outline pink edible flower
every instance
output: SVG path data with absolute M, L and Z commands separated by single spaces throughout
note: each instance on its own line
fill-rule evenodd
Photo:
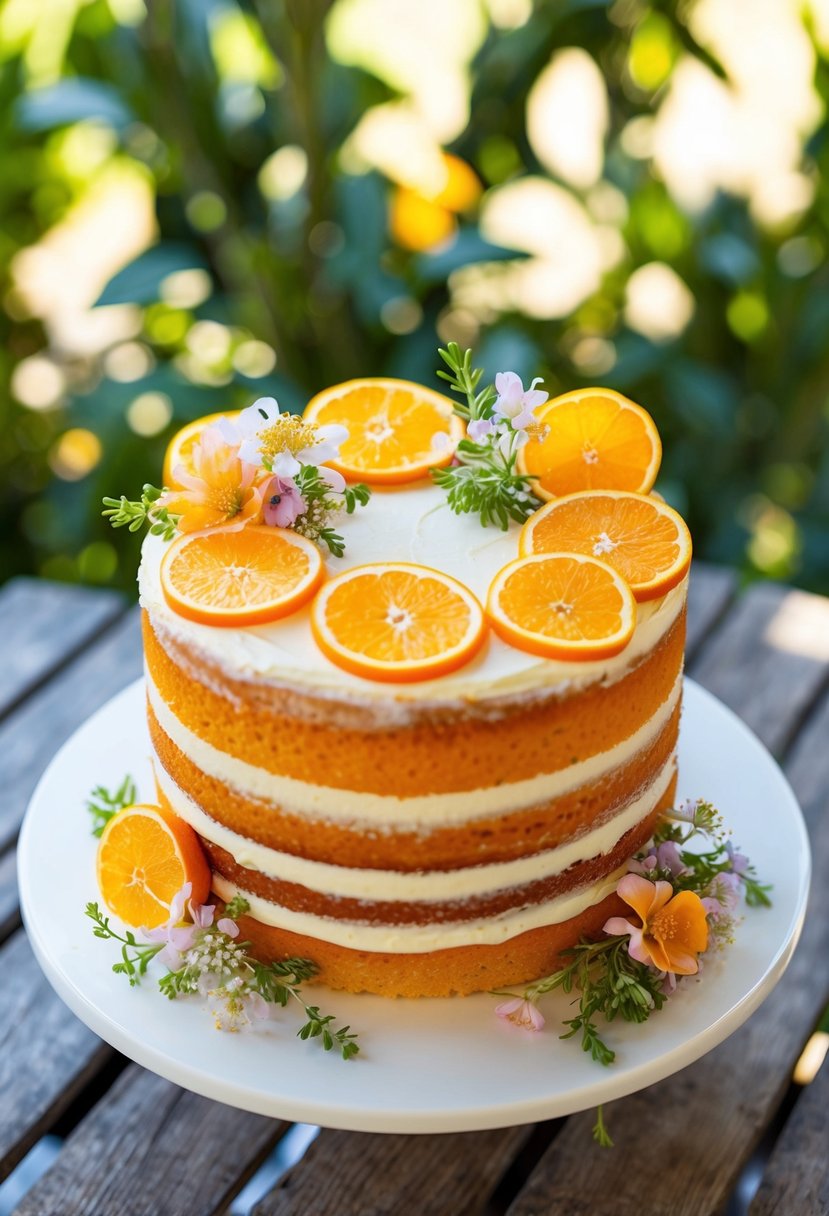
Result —
M 518 997 L 500 1004 L 495 1009 L 496 1015 L 522 1029 L 534 1032 L 540 1031 L 545 1023 L 545 1019 L 533 1002 L 524 998 Z
M 509 371 L 498 373 L 495 378 L 495 385 L 498 396 L 493 408 L 494 412 L 504 418 L 510 419 L 515 430 L 523 430 L 537 422 L 533 411 L 547 401 L 549 394 L 545 391 L 536 389 L 535 385 L 541 382 L 540 376 L 533 380 L 529 388 L 525 391 L 521 378 L 514 372 Z
M 268 481 L 263 492 L 263 512 L 264 520 L 267 525 L 285 528 L 291 527 L 298 517 L 306 511 L 307 505 L 294 480 L 289 477 L 283 477 L 276 475 Z
M 491 420 L 480 418 L 469 422 L 467 429 L 468 436 L 473 442 L 479 443 L 493 432 L 495 426 Z
M 738 874 L 734 872 L 722 872 L 714 877 L 709 886 L 709 895 L 702 899 L 702 903 L 708 917 L 715 922 L 726 918 L 730 918 L 736 910 L 739 903 L 740 893 L 740 880 Z
M 214 905 L 199 905 L 191 901 L 192 884 L 188 881 L 172 899 L 169 918 L 164 924 L 155 928 L 142 927 L 139 931 L 147 941 L 166 944 L 157 957 L 171 971 L 179 970 L 184 964 L 184 955 L 194 946 L 199 932 L 209 928 L 213 923 L 215 909 Z M 229 918 L 221 918 L 217 924 L 218 930 L 235 938 L 240 933 L 237 924 Z M 185 905 L 193 923 L 184 923 Z

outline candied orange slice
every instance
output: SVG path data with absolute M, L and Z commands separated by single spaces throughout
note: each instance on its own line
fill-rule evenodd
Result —
M 340 423 L 348 428 L 350 436 L 341 444 L 339 459 L 326 462 L 350 480 L 382 485 L 405 483 L 423 478 L 431 468 L 450 464 L 457 443 L 465 433 L 464 423 L 453 411 L 453 403 L 441 394 L 412 382 L 392 379 L 363 378 L 333 386 L 316 395 L 304 410 L 304 421 L 316 424 Z M 435 435 L 444 435 L 444 440 L 435 442 Z
M 545 657 L 568 660 L 591 660 L 611 657 L 621 652 L 631 639 L 636 623 L 636 603 L 630 589 L 622 577 L 606 563 L 585 555 L 559 552 L 518 558 L 499 571 L 489 588 L 486 610 L 492 627 L 502 639 L 519 649 Z
M 234 421 L 238 418 L 241 411 L 233 411 L 225 413 L 216 413 L 202 417 L 186 425 L 175 434 L 168 445 L 164 459 L 162 485 L 169 489 L 181 489 L 185 488 L 174 478 L 173 471 L 178 465 L 182 465 L 188 473 L 195 474 L 192 459 L 193 449 L 207 427 L 223 419 Z
M 171 900 L 187 881 L 192 884 L 193 903 L 205 903 L 210 890 L 211 872 L 197 836 L 191 827 L 166 810 L 154 805 L 137 804 L 121 809 L 106 825 L 100 839 L 97 855 L 97 878 L 101 895 L 109 910 L 130 926 L 157 927 L 169 918 Z
M 596 557 L 614 568 L 628 583 L 637 601 L 647 601 L 664 595 L 684 579 L 691 561 L 692 543 L 688 528 L 677 512 L 663 502 L 650 496 L 620 491 L 595 490 L 554 499 L 532 515 L 523 527 L 518 548 L 522 555 L 550 552 L 574 552 Z
M 291 530 L 249 525 L 241 529 L 219 529 L 184 535 L 172 542 L 162 560 L 160 569 L 161 585 L 166 602 L 176 613 L 195 622 L 217 626 L 261 625 L 290 614 L 311 598 L 323 577 L 324 569 L 319 550 L 311 541 Z
M 484 612 L 475 596 L 457 580 L 429 567 L 406 563 L 378 563 L 353 568 L 328 582 L 315 598 L 311 614 L 312 631 L 321 650 L 337 665 L 355 674 L 378 681 L 411 682 L 436 677 L 461 667 L 478 651 L 486 636 Z
M 535 411 L 539 423 L 538 431 L 519 453 L 518 469 L 533 478 L 533 488 L 540 497 L 548 499 L 590 489 L 611 489 L 645 493 L 654 485 L 661 461 L 661 442 L 654 422 L 646 411 L 617 392 L 602 388 L 591 388 L 564 394 L 546 403 Z

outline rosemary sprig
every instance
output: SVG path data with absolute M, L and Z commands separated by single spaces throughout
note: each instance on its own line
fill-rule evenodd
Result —
M 483 375 L 483 368 L 472 368 L 473 351 L 468 348 L 463 352 L 457 342 L 449 342 L 446 348 L 439 348 L 438 353 L 449 370 L 437 369 L 437 376 L 447 382 L 452 390 L 466 398 L 466 405 L 455 403 L 455 413 L 468 420 L 487 419 L 492 416 L 492 408 L 497 398 L 497 393 L 493 385 L 487 385 L 478 392 L 478 386 Z
M 99 838 L 110 819 L 120 810 L 135 803 L 138 794 L 133 778 L 127 773 L 117 789 L 113 793 L 102 785 L 96 786 L 91 792 L 86 802 L 86 809 L 92 817 L 92 835 Z
M 452 342 L 438 352 L 449 371 L 440 368 L 436 374 L 466 401 L 454 403 L 454 412 L 469 423 L 494 421 L 491 431 L 479 441 L 468 437 L 460 441 L 455 452 L 456 461 L 453 465 L 432 470 L 432 477 L 436 484 L 446 490 L 448 504 L 456 514 L 477 514 L 483 526 L 494 524 L 506 531 L 511 520 L 522 524 L 541 504 L 532 491 L 529 478 L 516 472 L 516 457 L 527 435 L 515 429 L 509 419 L 496 417 L 494 410 L 499 395 L 492 383 L 479 388 L 483 373 L 482 368 L 472 366 L 472 351 Z
M 119 499 L 108 497 L 102 499 L 105 509 L 101 514 L 110 521 L 112 528 L 127 527 L 131 533 L 138 531 L 145 525 L 149 525 L 151 534 L 162 536 L 166 541 L 175 537 L 180 516 L 170 514 L 167 508 L 158 505 L 158 500 L 165 491 L 146 483 L 142 489 L 142 494 L 140 500 L 128 500 L 123 494 Z

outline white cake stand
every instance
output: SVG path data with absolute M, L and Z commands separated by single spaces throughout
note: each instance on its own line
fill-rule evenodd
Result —
M 679 1070 L 719 1044 L 751 1015 L 780 979 L 794 951 L 804 916 L 810 872 L 808 837 L 795 797 L 774 760 L 744 724 L 706 691 L 687 680 L 679 751 L 680 797 L 707 797 L 720 808 L 737 844 L 774 888 L 771 909 L 747 909 L 733 946 L 707 963 L 702 978 L 683 982 L 682 990 L 643 1026 L 613 1023 L 606 1036 L 618 1054 L 612 1067 L 595 1065 L 573 1041 L 559 1041 L 558 1025 L 569 1009 L 567 997 L 556 993 L 542 1004 L 548 1026 L 538 1035 L 517 1030 L 493 1016 L 493 997 L 411 1001 L 346 995 L 315 987 L 312 999 L 360 1032 L 361 1055 L 348 1062 L 294 1036 L 300 1020 L 291 1009 L 244 1035 L 218 1032 L 203 1004 L 194 998 L 169 1002 L 157 992 L 152 974 L 138 990 L 111 972 L 116 944 L 95 939 L 83 909 L 98 897 L 94 870 L 95 848 L 83 802 L 94 784 L 117 785 L 126 772 L 133 773 L 145 798 L 154 797 L 141 680 L 131 685 L 85 723 L 58 753 L 33 794 L 18 846 L 22 914 L 34 951 L 51 984 L 73 1012 L 106 1041 L 142 1065 L 195 1092 L 241 1108 L 279 1118 L 361 1131 L 419 1133 L 475 1130 L 525 1123 L 572 1113 L 638 1090 Z

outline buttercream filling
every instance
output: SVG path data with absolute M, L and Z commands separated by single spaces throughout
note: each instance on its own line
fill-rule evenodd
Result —
M 251 799 L 273 803 L 288 812 L 357 825 L 423 829 L 475 820 L 543 804 L 602 777 L 628 761 L 657 737 L 672 715 L 681 695 L 681 673 L 664 703 L 639 729 L 611 748 L 555 772 L 497 786 L 466 791 L 422 795 L 403 798 L 313 784 L 270 772 L 221 751 L 197 736 L 172 713 L 147 672 L 146 681 L 149 702 L 161 728 L 180 751 L 203 772 Z
M 508 888 L 517 888 L 563 873 L 569 866 L 611 853 L 623 836 L 648 815 L 667 789 L 676 767 L 673 755 L 645 789 L 611 819 L 556 848 L 515 860 L 465 867 L 454 870 L 410 872 L 346 867 L 306 859 L 271 848 L 234 832 L 210 817 L 179 787 L 160 765 L 155 766 L 158 784 L 175 812 L 202 836 L 228 852 L 237 864 L 275 879 L 297 884 L 327 896 L 380 902 L 457 901 L 489 895 Z
M 511 910 L 498 916 L 460 922 L 392 926 L 366 922 L 339 920 L 287 909 L 252 893 L 214 873 L 212 887 L 216 894 L 226 902 L 238 894 L 248 901 L 251 916 L 263 924 L 356 950 L 402 954 L 427 952 L 458 947 L 498 944 L 531 930 L 565 922 L 597 904 L 613 892 L 626 869 L 622 867 L 607 878 L 540 904 Z

